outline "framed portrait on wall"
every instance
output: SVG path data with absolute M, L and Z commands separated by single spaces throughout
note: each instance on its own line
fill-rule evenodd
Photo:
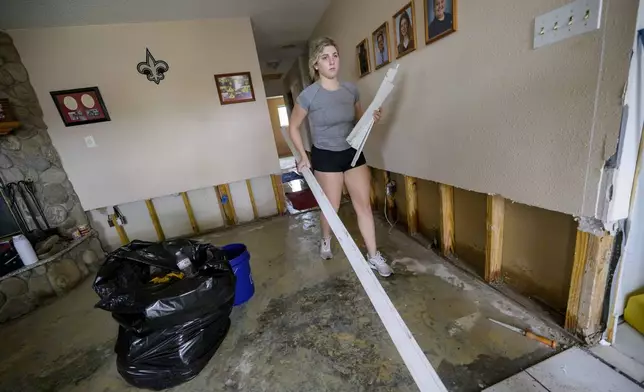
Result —
M 426 43 L 429 44 L 438 40 L 456 31 L 457 27 L 457 0 L 425 0 L 425 29 Z
M 239 73 L 219 74 L 214 76 L 221 105 L 225 105 L 255 101 L 255 95 L 250 72 L 237 72 Z
M 393 16 L 394 30 L 394 41 L 396 49 L 396 58 L 400 58 L 408 54 L 416 49 L 416 38 L 415 11 L 414 2 L 412 1 L 405 6 Z
M 375 60 L 375 68 L 376 70 L 390 63 L 390 50 L 389 31 L 389 27 L 388 22 L 384 22 L 381 26 L 376 29 L 372 34 L 372 42 Z
M 90 87 L 77 89 L 54 91 L 50 93 L 57 109 L 66 127 L 109 121 L 110 117 L 98 87 Z
M 369 48 L 368 43 L 368 39 L 365 39 L 359 43 L 356 47 L 356 52 L 358 68 L 358 73 L 360 77 L 364 77 L 371 72 L 370 67 Z

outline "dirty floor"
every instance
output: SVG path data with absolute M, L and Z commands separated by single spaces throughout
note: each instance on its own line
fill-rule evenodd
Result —
M 209 364 L 197 378 L 174 389 L 180 391 L 417 391 L 414 383 L 337 243 L 333 245 L 336 257 L 328 262 L 320 260 L 317 252 L 320 235 L 317 211 L 267 220 L 198 238 L 219 245 L 241 241 L 249 247 L 256 293 L 249 303 L 233 310 L 231 331 Z M 553 337 L 566 344 L 565 338 L 495 291 L 440 258 L 397 230 L 390 231 L 385 222 L 377 221 L 380 248 L 393 264 L 396 275 L 380 281 L 445 384 L 450 391 L 477 391 L 494 384 L 554 354 L 552 350 L 489 322 L 490 317 Z M 0 391 L 68 391 L 81 392 L 136 391 L 122 380 L 116 371 L 113 347 L 118 327 L 107 312 L 92 308 L 97 299 L 88 280 L 67 296 L 16 321 L 0 326 Z M 346 205 L 340 215 L 355 238 L 359 238 L 355 217 Z

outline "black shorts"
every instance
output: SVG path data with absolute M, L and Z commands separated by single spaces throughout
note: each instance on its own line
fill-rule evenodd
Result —
M 319 172 L 345 172 L 353 168 L 351 164 L 357 151 L 353 148 L 341 151 L 334 151 L 319 149 L 313 145 L 311 153 L 311 164 L 314 171 Z M 362 152 L 356 163 L 355 167 L 367 164 L 363 153 Z

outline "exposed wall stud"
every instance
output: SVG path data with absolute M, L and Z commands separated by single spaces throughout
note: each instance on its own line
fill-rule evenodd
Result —
M 186 210 L 191 225 L 194 233 L 197 234 L 201 231 L 200 230 L 191 205 L 187 192 L 182 192 L 181 194 Z
M 124 227 L 119 224 L 117 220 L 116 214 L 113 214 L 111 217 L 112 222 L 115 228 L 120 239 L 122 245 L 127 245 L 130 241 L 124 228 Z
M 599 234 L 594 234 L 579 230 L 577 232 L 572 275 L 565 321 L 566 329 L 586 339 L 591 339 L 602 330 L 601 322 L 603 305 L 608 276 L 608 272 L 614 239 L 615 238 L 607 233 Z
M 222 218 L 224 228 L 226 226 L 227 226 L 226 214 L 222 203 L 220 193 L 218 187 L 219 186 L 214 186 L 214 188 L 216 195 L 221 218 Z
M 250 179 L 247 179 L 246 182 L 247 187 L 249 196 L 251 202 L 254 218 L 255 220 L 259 218 L 258 210 L 256 204 L 251 182 Z
M 503 197 L 498 195 L 487 195 L 487 232 L 486 251 L 485 274 L 485 278 L 487 282 L 496 282 L 501 280 L 502 256 L 504 223 L 505 201 Z
M 152 200 L 149 199 L 145 201 L 153 225 L 157 235 L 158 241 L 165 241 L 165 235 L 159 219 L 154 205 Z
M 279 215 L 284 215 L 286 212 L 286 205 L 283 187 L 282 182 L 281 175 L 272 175 L 271 178 L 278 212 Z
M 407 221 L 408 227 L 408 231 L 410 235 L 415 235 L 418 231 L 418 202 L 417 195 L 416 178 L 407 176 L 405 176 L 406 204 Z
M 453 192 L 454 194 L 453 187 L 445 184 L 439 184 L 439 189 L 441 201 L 441 245 L 442 253 L 447 256 L 454 254 L 454 207 L 453 198 L 454 200 Z
M 226 225 L 237 225 L 237 218 L 232 197 L 228 183 L 223 185 L 218 185 L 216 188 L 217 195 L 219 202 L 222 207 L 223 211 L 223 216 Z

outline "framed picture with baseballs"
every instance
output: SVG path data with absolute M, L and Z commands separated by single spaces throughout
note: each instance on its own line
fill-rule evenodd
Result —
M 110 117 L 98 87 L 89 87 L 77 89 L 54 91 L 50 93 L 63 122 L 67 127 L 94 123 L 110 121 Z

